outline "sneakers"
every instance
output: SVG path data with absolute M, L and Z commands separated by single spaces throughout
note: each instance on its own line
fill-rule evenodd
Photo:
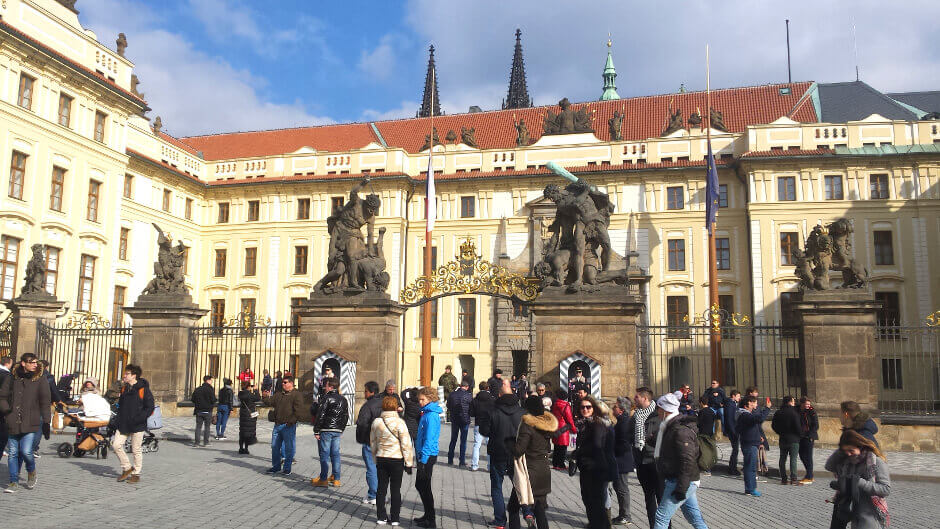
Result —
M 375 498 L 369 498 L 367 497 L 363 499 L 363 504 L 374 505 L 376 505 L 377 502 Z
M 745 494 L 750 496 L 757 497 L 761 497 L 762 495 L 760 492 L 755 490 L 756 491 L 746 491 Z
M 524 518 L 526 522 L 529 529 L 535 529 L 536 525 L 534 516 L 530 514 L 529 514 L 524 517 Z
M 292 474 L 292 470 L 290 469 L 286 469 L 282 470 L 281 474 L 285 476 L 288 476 Z
M 131 475 L 127 480 L 127 483 L 139 483 L 140 481 L 140 475 L 138 474 L 133 474 L 135 475 Z
M 731 476 L 741 476 L 741 472 L 736 469 L 732 469 L 728 471 L 728 475 Z
M 17 489 L 18 485 L 14 482 L 12 482 L 8 484 L 8 486 L 2 491 L 5 493 L 14 493 Z
M 392 526 L 398 526 L 401 524 L 397 521 L 394 521 L 389 524 Z
M 387 525 L 388 523 L 388 521 L 383 519 L 377 520 L 377 525 Z
M 227 437 L 223 435 L 223 436 L 215 438 L 218 440 L 223 441 L 229 440 L 228 439 Z
M 275 474 L 279 472 L 280 472 L 280 470 L 272 467 L 265 471 L 266 474 L 274 475 Z
M 784 485 L 788 485 L 789 483 L 788 478 L 784 477 L 782 478 L 781 479 L 781 484 Z
M 756 482 L 759 483 L 766 483 L 769 481 L 765 478 L 763 478 L 759 476 L 756 477 Z
M 25 488 L 30 490 L 34 488 L 38 480 L 37 471 L 28 472 L 28 478 L 26 483 Z
M 337 479 L 335 479 L 329 482 L 329 486 L 336 487 L 341 487 L 341 481 Z
M 799 479 L 799 484 L 803 485 L 807 485 L 815 483 L 813 478 L 805 478 L 800 480 Z
M 34 458 L 36 459 L 40 459 L 42 457 L 38 452 L 34 452 L 33 455 Z
M 623 525 L 628 526 L 632 525 L 632 522 L 624 517 L 619 516 L 611 520 L 611 524 L 614 525 Z
M 133 466 L 132 468 L 122 471 L 121 475 L 117 478 L 117 481 L 120 482 L 127 480 L 129 476 L 130 477 L 134 470 Z
M 323 480 L 318 477 L 311 479 L 311 484 L 315 487 L 327 487 L 330 482 Z

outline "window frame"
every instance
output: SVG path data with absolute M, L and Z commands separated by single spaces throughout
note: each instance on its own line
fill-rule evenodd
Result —
M 258 247 L 246 247 L 244 254 L 244 262 L 243 275 L 246 277 L 255 277 L 257 274 L 257 269 Z
M 792 176 L 777 176 L 777 200 L 782 202 L 797 201 L 796 184 L 796 177 Z
M 460 198 L 460 218 L 476 218 L 475 204 L 476 206 L 476 197 L 472 195 L 462 195 Z
M 118 259 L 124 261 L 128 260 L 127 256 L 129 243 L 129 234 L 130 230 L 129 228 L 121 227 L 120 229 L 119 236 Z
M 78 282 L 77 310 L 83 312 L 90 312 L 93 305 L 95 268 L 97 257 L 86 254 L 82 254 L 80 260 L 80 268 Z M 88 293 L 87 304 L 84 296 L 86 289 L 85 289 L 86 284 Z M 90 263 L 90 275 L 85 275 L 89 267 L 85 263 Z
M 297 205 L 297 220 L 310 220 L 310 210 L 311 202 L 310 198 L 298 198 Z
M 799 326 L 801 322 L 798 313 L 793 309 L 792 305 L 802 301 L 802 293 L 798 291 L 788 291 L 779 293 L 778 301 L 780 305 L 780 324 L 784 327 L 795 327 Z
M 223 298 L 210 299 L 210 326 L 214 328 L 220 328 L 225 326 L 225 299 Z
M 13 299 L 16 295 L 16 289 L 18 270 L 18 262 L 20 254 L 22 239 L 8 235 L 4 235 L 0 237 L 0 299 L 7 300 Z M 12 272 L 9 284 L 7 283 L 8 272 Z M 13 250 L 13 256 L 12 260 L 10 259 L 11 247 Z M 9 289 L 9 298 L 3 293 Z
M 114 290 L 114 298 L 112 304 L 112 328 L 123 327 L 123 320 L 124 312 L 123 308 L 126 296 L 126 287 L 118 285 L 115 285 Z
M 881 303 L 882 307 L 877 310 L 877 325 L 880 327 L 901 326 L 901 307 L 900 292 L 896 291 L 875 291 L 875 301 Z
M 685 205 L 684 186 L 666 186 L 666 210 L 681 210 L 685 209 Z
M 227 248 L 215 248 L 214 273 L 214 277 L 225 277 L 227 270 Z
M 732 270 L 731 261 L 731 254 L 730 237 L 715 237 L 715 244 L 716 245 L 715 252 L 716 264 L 717 270 Z M 722 242 L 727 246 L 721 248 Z
M 890 199 L 890 195 L 889 174 L 884 173 L 869 174 L 869 181 L 870 199 L 875 200 L 886 200 Z
M 247 211 L 246 222 L 256 222 L 260 220 L 260 200 L 247 200 Z
M 161 207 L 162 211 L 167 212 L 171 212 L 172 200 L 172 190 L 165 188 L 164 187 L 162 195 L 162 202 Z
M 217 205 L 218 207 L 217 224 L 226 224 L 230 222 L 230 212 L 231 202 L 219 202 Z
M 74 101 L 74 97 L 60 91 L 59 96 L 57 112 L 57 123 L 62 126 L 70 129 L 71 121 L 71 115 L 72 105 Z M 63 108 L 66 111 L 63 113 Z M 63 116 L 64 118 L 64 124 L 63 121 Z
M 439 299 L 435 299 L 419 306 L 418 331 L 416 336 L 419 338 L 423 337 L 423 320 L 425 307 L 430 306 L 431 308 L 431 339 L 439 339 L 438 327 Z
M 842 175 L 823 175 L 824 185 L 824 196 L 825 200 L 844 200 L 845 196 L 844 181 Z M 832 184 L 838 182 L 838 187 Z
M 98 222 L 99 212 L 99 206 L 100 190 L 102 183 L 94 179 L 90 179 L 89 184 L 87 200 L 86 220 L 94 222 Z
M 133 199 L 133 184 L 134 176 L 129 174 L 125 174 L 123 192 L 122 190 L 122 195 L 124 198 Z
M 678 238 L 674 239 L 667 239 L 667 271 L 671 272 L 676 271 L 686 271 L 686 247 L 684 238 Z
M 53 165 L 51 180 L 49 208 L 54 211 L 63 212 L 64 181 L 67 170 L 59 166 Z M 57 200 L 59 204 L 55 204 Z
M 18 86 L 17 101 L 17 105 L 25 109 L 32 111 L 32 105 L 34 101 L 35 89 L 37 78 L 33 76 L 21 71 Z
M 718 205 L 720 209 L 727 208 L 729 207 L 729 193 L 727 184 L 719 184 L 719 194 Z
M 668 327 L 667 338 L 687 338 L 690 336 L 688 328 L 689 324 L 689 295 L 675 295 L 673 296 L 666 296 L 666 318 Z
M 872 235 L 873 239 L 874 265 L 879 266 L 895 266 L 893 242 L 893 232 L 890 230 L 873 230 Z M 887 240 L 879 240 L 879 236 L 883 237 L 887 234 Z
M 61 248 L 46 245 L 44 250 L 44 255 L 46 279 L 46 284 L 45 286 L 46 292 L 54 296 L 56 295 L 58 282 L 58 273 L 61 267 Z M 50 258 L 54 252 L 55 253 L 54 268 L 50 268 Z M 50 292 L 50 282 L 52 287 Z
M 309 245 L 294 245 L 295 252 L 294 259 L 294 275 L 305 275 L 308 273 Z
M 184 218 L 187 220 L 192 220 L 192 213 L 194 200 L 186 196 L 184 204 Z
M 790 231 L 785 232 L 781 231 L 779 234 L 779 251 L 780 253 L 779 266 L 791 266 L 795 265 L 795 258 L 793 254 L 794 250 L 799 251 L 799 233 Z
M 473 339 L 477 338 L 476 319 L 476 298 L 458 298 L 457 309 L 457 332 L 455 338 L 462 339 Z
M 26 162 L 30 155 L 13 149 L 11 157 L 10 174 L 8 192 L 9 197 L 19 200 L 23 200 L 25 184 Z M 17 164 L 17 160 L 22 163 Z
M 108 115 L 100 110 L 96 110 L 95 114 L 94 123 L 93 139 L 101 143 L 105 143 L 106 131 L 106 123 Z
M 335 214 L 343 208 L 345 204 L 345 196 L 330 196 L 331 211 L 331 215 Z

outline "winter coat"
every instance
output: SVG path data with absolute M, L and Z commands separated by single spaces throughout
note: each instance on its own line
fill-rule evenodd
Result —
M 46 372 L 45 377 L 49 385 L 50 389 L 50 396 L 53 403 L 63 402 L 63 395 L 59 390 L 56 383 L 55 378 L 50 372 Z
M 360 409 L 356 421 L 356 442 L 365 445 L 370 443 L 373 421 L 383 413 L 382 408 L 382 402 L 384 397 L 380 394 L 375 394 L 365 401 Z
M 771 423 L 772 430 L 778 434 L 780 445 L 783 446 L 799 443 L 801 435 L 801 427 L 799 414 L 795 407 L 790 405 L 784 405 L 775 413 Z
M 840 450 L 836 450 L 828 459 L 824 468 L 840 478 L 857 480 L 852 483 L 856 496 L 852 513 L 851 529 L 883 529 L 878 512 L 871 497 L 885 498 L 890 494 L 891 484 L 888 465 L 884 460 L 867 451 L 862 452 L 863 456 L 858 462 L 854 462 Z
M 3 385 L 0 389 L 0 411 L 5 417 L 6 427 L 10 435 L 15 435 L 38 432 L 42 425 L 51 421 L 51 394 L 49 386 L 43 372 L 43 368 L 40 363 L 32 374 L 20 366 L 14 368 L 12 377 L 4 377 Z
M 451 373 L 445 373 L 440 376 L 438 382 L 443 389 L 445 401 L 449 396 L 450 394 L 456 390 L 459 385 L 457 380 L 455 376 Z
M 471 402 L 469 412 L 470 416 L 474 417 L 476 426 L 480 427 L 482 431 L 484 425 L 488 425 L 495 401 L 489 390 L 481 390 L 476 395 Z
M 251 414 L 257 410 L 257 402 L 261 401 L 260 397 L 246 389 L 239 390 L 238 397 L 241 403 L 239 411 L 239 437 L 242 439 L 249 439 L 256 438 L 257 417 L 251 417 Z
M 118 402 L 117 427 L 121 433 L 126 435 L 146 431 L 147 427 L 147 419 L 153 414 L 155 407 L 154 397 L 150 390 L 148 381 L 144 379 L 138 379 L 133 386 L 123 384 Z
M 697 438 L 698 432 L 695 417 L 681 414 L 666 423 L 661 442 L 660 453 L 660 458 L 656 461 L 659 474 L 663 479 L 677 479 L 676 490 L 683 493 L 687 491 L 690 483 L 700 479 L 700 471 L 697 463 L 700 451 Z
M 818 433 L 819 423 L 817 414 L 814 408 L 805 409 L 801 406 L 799 410 L 801 429 L 801 438 L 807 438 L 813 440 L 818 440 L 819 438 Z
M 194 408 L 194 415 L 202 413 L 203 414 L 211 413 L 213 407 L 217 402 L 214 390 L 211 385 L 207 383 L 204 383 L 192 393 L 191 398 Z
M 726 394 L 724 388 L 721 387 L 715 388 L 708 387 L 704 392 L 702 396 L 706 399 L 708 406 L 716 410 L 722 407 L 726 398 Z
M 696 422 L 698 431 L 710 436 L 714 436 L 715 432 L 715 424 L 717 417 L 716 412 L 710 407 L 706 407 L 699 410 L 698 409 Z
M 487 451 L 490 461 L 507 462 L 511 461 L 513 448 L 520 421 L 524 411 L 519 405 L 516 395 L 501 395 L 495 402 L 493 410 L 490 415 L 490 422 L 485 427 L 481 425 L 480 432 L 483 436 L 488 437 Z
M 284 392 L 282 388 L 282 391 L 276 392 L 273 396 L 265 398 L 264 402 L 274 408 L 275 416 L 275 424 L 284 424 L 293 425 L 305 418 L 304 399 L 300 391 L 295 389 L 289 392 Z
M 218 406 L 227 405 L 231 409 L 234 404 L 234 394 L 233 390 L 231 386 L 225 386 L 219 390 L 218 397 Z
M 437 402 L 430 402 L 421 409 L 422 415 L 419 423 L 415 446 L 415 450 L 420 463 L 427 463 L 429 458 L 433 456 L 437 456 L 439 452 L 439 441 L 441 425 L 440 414 L 444 411 Z
M 513 453 L 516 458 L 525 456 L 530 485 L 534 497 L 545 496 L 551 492 L 551 486 L 550 453 L 552 449 L 551 440 L 552 435 L 558 427 L 558 422 L 553 414 L 546 412 L 536 416 L 527 413 L 522 415 L 518 433 L 514 444 Z
M 406 394 L 404 401 L 403 410 L 404 408 L 403 418 L 408 428 L 412 440 L 415 440 L 417 435 L 418 427 L 421 417 L 421 407 L 416 398 L 411 398 L 411 395 Z
M 866 412 L 860 412 L 852 419 L 852 425 L 848 428 L 857 432 L 866 438 L 876 443 L 875 435 L 879 430 L 877 425 Z
M 615 441 L 614 442 L 614 453 L 617 465 L 617 470 L 619 474 L 625 474 L 633 471 L 635 468 L 634 456 L 632 446 L 632 441 L 634 434 L 630 432 L 630 422 L 627 415 L 622 415 L 614 426 Z
M 557 399 L 552 403 L 551 411 L 558 421 L 559 429 L 564 429 L 566 425 L 568 428 L 562 433 L 557 436 L 554 441 L 557 446 L 570 446 L 570 435 L 579 433 L 575 425 L 571 406 L 568 401 L 561 399 Z
M 343 432 L 349 420 L 348 401 L 335 390 L 331 390 L 322 397 L 314 426 L 314 432 L 318 434 L 322 432 Z
M 583 428 L 578 435 L 577 448 L 575 455 L 579 471 L 596 481 L 610 482 L 618 479 L 618 470 L 615 453 L 615 434 L 611 422 L 607 419 L 585 420 Z
M 761 444 L 762 431 L 761 424 L 766 418 L 771 408 L 766 408 L 756 409 L 751 413 L 742 407 L 742 412 L 738 414 L 736 421 L 736 431 L 739 437 L 740 446 L 757 446 Z
M 374 459 L 382 458 L 395 459 L 401 459 L 406 467 L 414 467 L 414 447 L 405 422 L 401 419 L 395 411 L 381 411 L 379 416 L 375 418 L 370 427 L 369 443 Z
M 261 391 L 269 391 L 273 388 L 274 381 L 271 376 L 268 374 L 263 377 L 261 385 Z
M 723 407 L 722 428 L 724 435 L 729 438 L 737 436 L 736 421 L 737 410 L 739 409 L 737 402 L 736 402 L 728 396 L 724 401 Z
M 646 465 L 654 463 L 654 454 L 656 442 L 661 421 L 655 409 L 644 421 L 644 445 L 642 451 L 636 450 L 636 441 L 635 436 L 636 432 L 635 423 L 637 416 L 635 412 L 629 421 L 629 435 L 630 443 L 633 448 L 634 457 L 634 461 L 637 466 L 642 465 Z
M 471 393 L 462 388 L 458 388 L 450 394 L 446 402 L 451 421 L 455 424 L 459 426 L 470 424 L 470 406 L 473 399 Z

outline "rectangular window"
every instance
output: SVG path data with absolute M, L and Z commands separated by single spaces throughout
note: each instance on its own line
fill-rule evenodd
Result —
M 735 313 L 734 296 L 732 295 L 718 295 L 718 301 L 719 309 L 723 312 L 721 313 L 722 321 L 722 338 L 736 338 L 734 328 L 729 319 Z
M 128 258 L 129 228 L 122 228 L 120 230 L 119 241 L 118 258 L 125 261 L 129 259 Z
M 335 196 L 331 198 L 331 214 L 335 214 L 343 208 L 344 204 L 344 196 Z
M 211 311 L 210 312 L 210 323 L 212 327 L 220 328 L 224 326 L 225 322 L 225 299 L 212 299 L 210 302 Z
M 291 334 L 298 335 L 300 331 L 300 314 L 293 309 L 300 306 L 306 298 L 302 297 L 292 297 L 290 303 L 292 308 L 290 317 L 291 321 Z
M 879 326 L 897 326 L 901 325 L 899 296 L 899 292 L 875 292 L 875 301 L 879 302 L 883 305 L 879 310 L 877 316 Z
M 192 220 L 193 199 L 189 198 L 185 199 L 184 217 L 188 220 Z
M 218 218 L 217 223 L 223 224 L 229 222 L 229 218 L 230 204 L 227 202 L 222 202 L 218 204 Z
M 896 390 L 903 389 L 902 370 L 902 363 L 901 359 L 895 358 L 884 358 L 881 360 L 882 366 L 882 385 L 883 389 L 894 389 Z
M 736 366 L 734 358 L 722 358 L 722 374 L 723 376 L 722 385 L 729 386 L 736 386 Z
M 891 231 L 874 231 L 873 234 L 874 241 L 875 263 L 877 265 L 894 265 L 892 233 Z
M 800 325 L 800 318 L 794 309 L 794 304 L 802 300 L 802 296 L 800 292 L 781 292 L 780 297 L 781 325 L 785 327 L 795 327 Z
M 301 275 L 307 274 L 308 265 L 308 246 L 296 246 L 295 251 L 294 274 Z
M 476 298 L 458 298 L 458 338 L 476 338 Z
M 133 176 L 127 173 L 124 178 L 123 196 L 131 200 L 133 192 Z
M 241 310 L 239 314 L 239 320 L 243 335 L 252 335 L 254 332 L 256 309 L 256 298 L 243 298 L 241 301 Z
M 240 354 L 238 364 L 238 372 L 241 373 L 246 370 L 250 369 L 251 358 L 251 354 Z
M 418 338 L 423 337 L 423 320 L 426 307 L 430 306 L 431 328 L 431 338 L 438 338 L 438 301 L 440 300 L 435 299 L 420 306 L 419 311 Z
M 870 183 L 871 199 L 889 199 L 888 178 L 888 174 L 872 174 L 870 177 Z
M 840 200 L 844 199 L 843 184 L 842 176 L 838 175 L 826 175 L 824 178 L 825 196 L 826 200 Z
M 786 372 L 786 381 L 788 388 L 802 388 L 804 376 L 803 360 L 799 358 L 786 358 L 785 366 Z
M 310 198 L 302 198 L 298 200 L 297 220 L 306 220 L 310 218 Z
M 77 310 L 86 312 L 90 312 L 92 307 L 93 284 L 95 268 L 95 257 L 83 254 L 81 257 L 79 280 Z
M 715 238 L 716 252 L 716 259 L 717 269 L 722 270 L 731 270 L 731 265 L 730 238 Z
M 250 200 L 248 202 L 247 221 L 258 221 L 260 216 L 260 201 L 256 200 Z
M 795 254 L 799 253 L 798 233 L 794 232 L 780 232 L 780 265 L 795 265 Z
M 50 209 L 57 211 L 62 211 L 62 206 L 64 186 L 65 169 L 54 166 L 53 168 L 52 175 L 50 197 Z
M 719 184 L 719 208 L 729 208 L 728 201 L 728 186 L 725 184 Z
M 86 216 L 87 220 L 97 222 L 98 218 L 99 196 L 101 183 L 94 180 L 90 180 L 89 185 L 87 207 L 87 212 Z
M 513 301 L 512 304 L 512 313 L 514 319 L 525 319 L 529 318 L 530 313 L 529 306 Z
M 689 305 L 687 296 L 667 296 L 666 301 L 666 307 L 667 325 L 670 327 L 666 337 L 673 338 L 687 338 L 689 335 L 689 331 L 683 327 L 688 327 Z
M 63 93 L 60 93 L 58 105 L 57 118 L 59 124 L 66 127 L 70 127 L 70 117 L 73 98 Z
M 11 161 L 11 166 L 8 196 L 22 200 L 25 176 L 25 166 L 27 155 L 13 150 Z
M 668 270 L 673 271 L 681 271 L 685 270 L 685 239 L 668 239 Z
M 215 270 L 214 277 L 224 277 L 226 274 L 226 267 L 227 249 L 215 249 Z
M 471 196 L 461 196 L 461 205 L 460 214 L 461 218 L 471 218 L 475 217 L 475 197 Z
M 100 111 L 96 111 L 95 117 L 94 134 L 94 139 L 99 142 L 104 143 L 105 133 L 105 126 L 107 115 Z
M 18 264 L 18 251 L 21 240 L 19 239 L 3 235 L 0 239 L 0 267 L 0 297 L 4 300 L 12 300 L 15 294 L 16 279 Z
M 247 276 L 256 276 L 257 254 L 257 248 L 245 248 L 244 275 Z
M 209 354 L 207 361 L 207 370 L 209 375 L 217 379 L 219 375 L 220 369 L 220 354 Z
M 114 298 L 112 312 L 112 327 L 116 328 L 119 327 L 123 327 L 124 308 L 126 291 L 126 287 L 120 286 L 115 286 L 114 293 Z
M 795 201 L 796 199 L 795 177 L 789 176 L 777 177 L 778 189 L 778 201 Z
M 169 213 L 171 206 L 171 202 L 172 192 L 168 189 L 164 189 L 162 196 L 162 210 Z
M 51 295 L 56 295 L 58 272 L 60 265 L 59 261 L 60 255 L 60 249 L 46 245 L 45 251 L 46 269 L 46 291 Z
M 30 109 L 34 98 L 33 95 L 35 80 L 36 79 L 24 73 L 21 73 L 20 78 L 17 104 L 23 108 Z
M 74 358 L 73 373 L 81 373 L 83 370 L 84 362 L 84 358 L 86 354 L 88 339 L 86 338 L 77 338 L 75 344 L 75 353 Z
M 667 209 L 672 210 L 679 210 L 684 209 L 684 191 L 682 186 L 666 187 L 667 195 Z

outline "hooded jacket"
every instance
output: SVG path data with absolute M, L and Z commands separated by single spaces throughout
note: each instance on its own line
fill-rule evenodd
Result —
M 778 434 L 780 445 L 784 446 L 799 443 L 801 435 L 801 427 L 799 414 L 794 406 L 790 405 L 784 405 L 775 413 L 771 423 L 772 430 Z
M 440 414 L 444 411 L 436 401 L 433 401 L 421 408 L 422 414 L 419 424 L 415 445 L 418 461 L 423 464 L 427 463 L 429 458 L 433 456 L 437 456 L 439 452 L 439 440 L 441 425 Z
M 852 420 L 852 425 L 848 428 L 857 432 L 866 438 L 877 444 L 875 437 L 875 435 L 879 430 L 877 425 L 867 412 L 859 412 Z
M 577 466 L 583 475 L 588 475 L 594 479 L 609 482 L 618 479 L 618 471 L 615 454 L 615 435 L 613 427 L 614 423 L 608 418 L 593 417 L 591 420 L 585 419 L 583 426 L 578 435 L 576 455 Z
M 491 461 L 510 462 L 515 439 L 524 410 L 519 406 L 517 396 L 510 394 L 500 396 L 495 402 L 493 410 L 490 415 L 490 422 L 485 428 L 481 425 L 480 432 L 483 436 L 488 437 L 487 453 Z
M 155 407 L 154 397 L 150 390 L 147 380 L 140 378 L 132 387 L 126 384 L 122 386 L 121 393 L 118 401 L 117 428 L 124 435 L 147 431 L 147 419 L 153 414 Z
M 699 447 L 697 438 L 698 432 L 695 416 L 680 414 L 666 424 L 660 449 L 660 456 L 657 462 L 657 468 L 661 476 L 666 479 L 677 479 L 675 490 L 684 494 L 688 489 L 690 482 L 700 480 L 700 472 L 697 462 L 699 455 Z
M 10 435 L 15 435 L 38 432 L 43 424 L 51 422 L 51 391 L 40 363 L 35 372 L 30 373 L 21 366 L 16 367 L 12 372 L 12 377 L 3 377 L 3 384 L 0 388 L 0 411 L 5 417 L 6 426 Z
M 421 407 L 417 399 L 417 389 L 411 389 L 404 392 L 403 413 L 403 418 L 408 428 L 412 440 L 416 439 L 419 424 L 421 417 Z
M 513 453 L 515 457 L 525 456 L 532 492 L 534 497 L 545 496 L 551 492 L 551 475 L 549 455 L 551 451 L 551 436 L 558 427 L 558 422 L 554 415 L 548 412 L 544 412 L 540 415 L 532 415 L 527 413 L 522 415 L 518 433 L 514 444 Z
M 555 399 L 551 407 L 551 411 L 558 421 L 559 429 L 569 426 L 566 431 L 558 435 L 555 439 L 555 444 L 559 446 L 569 446 L 570 442 L 570 435 L 579 433 L 575 425 L 571 406 L 569 402 L 563 399 Z

